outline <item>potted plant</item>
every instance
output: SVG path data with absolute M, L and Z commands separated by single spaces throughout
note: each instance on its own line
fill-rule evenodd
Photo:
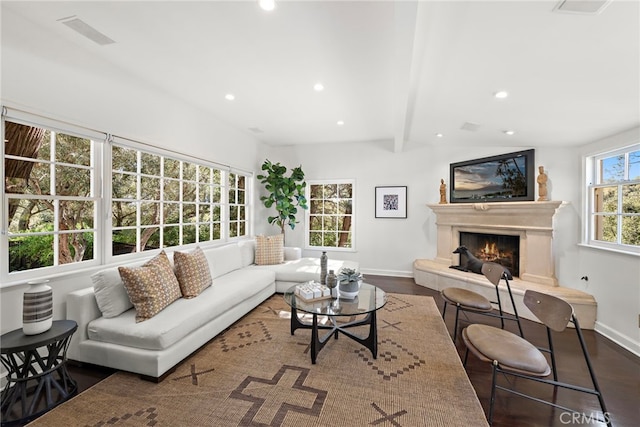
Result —
M 299 207 L 303 209 L 307 209 L 307 201 L 305 195 L 305 190 L 306 184 L 301 166 L 292 169 L 289 176 L 285 176 L 287 168 L 279 163 L 272 163 L 267 159 L 263 164 L 261 169 L 267 173 L 256 176 L 264 186 L 270 195 L 259 197 L 266 208 L 274 207 L 278 214 L 274 216 L 269 216 L 267 220 L 270 224 L 279 226 L 284 235 L 286 225 L 289 225 L 291 229 L 295 229 L 296 219 L 296 215 Z
M 339 284 L 339 288 L 340 296 L 347 299 L 352 299 L 357 297 L 361 281 L 362 281 L 362 274 L 356 270 L 351 268 L 342 268 L 339 273 L 337 277 Z

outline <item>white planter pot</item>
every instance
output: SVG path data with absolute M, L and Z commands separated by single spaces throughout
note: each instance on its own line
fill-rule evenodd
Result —
M 23 332 L 27 335 L 35 335 L 48 331 L 52 326 L 52 312 L 53 304 L 51 287 L 47 284 L 50 280 L 40 280 L 38 281 L 28 282 L 29 288 L 23 293 Z

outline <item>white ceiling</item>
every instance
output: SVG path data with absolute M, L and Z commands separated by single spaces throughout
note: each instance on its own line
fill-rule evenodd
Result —
M 20 15 L 32 28 L 21 27 L 20 43 L 30 50 L 40 46 L 106 61 L 134 78 L 144 80 L 271 145 L 372 141 L 389 141 L 397 152 L 411 145 L 570 146 L 584 144 L 635 127 L 640 123 L 640 10 L 638 1 L 614 0 L 599 14 L 587 15 L 552 12 L 557 2 L 537 1 L 278 1 L 276 11 L 264 12 L 255 1 L 21 2 L 2 1 L 3 21 L 12 14 Z M 101 46 L 75 32 L 58 20 L 74 15 L 112 39 L 115 43 Z M 504 88 L 511 95 L 503 100 L 494 99 L 493 93 Z M 474 131 L 460 129 L 466 121 L 480 126 Z M 314 92 L 313 85 L 320 80 L 326 86 L 324 92 Z M 12 27 L 4 24 L 2 36 L 11 38 Z M 235 101 L 224 100 L 227 93 L 234 93 Z M 504 135 L 503 130 L 515 130 L 514 136 Z

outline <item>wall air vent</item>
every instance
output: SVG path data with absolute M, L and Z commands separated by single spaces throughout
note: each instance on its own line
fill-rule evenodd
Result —
M 553 11 L 557 12 L 592 15 L 601 13 L 612 0 L 561 0 L 555 7 Z
M 115 43 L 115 41 L 100 32 L 85 22 L 74 16 L 70 16 L 72 17 L 63 18 L 59 20 L 65 25 L 96 43 L 100 45 L 106 45 Z
M 461 129 L 464 130 L 474 132 L 478 130 L 480 126 L 479 124 L 468 122 L 466 122 L 462 124 Z

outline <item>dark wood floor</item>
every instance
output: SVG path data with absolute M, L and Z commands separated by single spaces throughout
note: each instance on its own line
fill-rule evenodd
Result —
M 634 427 L 640 424 L 640 359 L 592 330 L 583 330 L 594 368 L 613 424 L 617 427 Z M 598 415 L 600 409 L 596 398 L 587 394 L 562 390 L 557 393 L 557 403 L 584 412 L 584 417 L 574 421 L 560 410 L 507 393 L 498 391 L 494 412 L 493 427 L 536 426 L 561 426 L 604 425 L 596 422 L 589 422 L 591 414 Z M 591 386 L 574 330 L 567 330 L 554 336 L 560 380 L 586 386 Z M 441 312 L 444 304 L 438 292 L 418 285 L 411 279 L 367 275 L 366 280 L 388 292 L 433 296 Z M 466 367 L 469 377 L 486 412 L 488 408 L 491 384 L 491 366 L 476 359 L 470 354 Z M 108 369 L 73 366 L 68 367 L 72 376 L 78 383 L 81 392 L 110 375 L 112 371 Z M 544 345 L 546 341 L 546 331 L 539 323 L 523 320 L 523 327 L 526 338 L 536 345 Z M 550 399 L 554 391 L 548 386 L 519 380 L 518 386 L 523 392 L 536 393 L 540 398 Z M 447 313 L 446 324 L 452 334 L 455 310 L 450 309 Z M 496 320 L 481 316 L 470 316 L 470 320 L 489 323 Z M 465 347 L 460 338 L 456 344 L 460 357 L 464 358 Z M 516 332 L 515 325 L 509 325 L 507 329 Z

